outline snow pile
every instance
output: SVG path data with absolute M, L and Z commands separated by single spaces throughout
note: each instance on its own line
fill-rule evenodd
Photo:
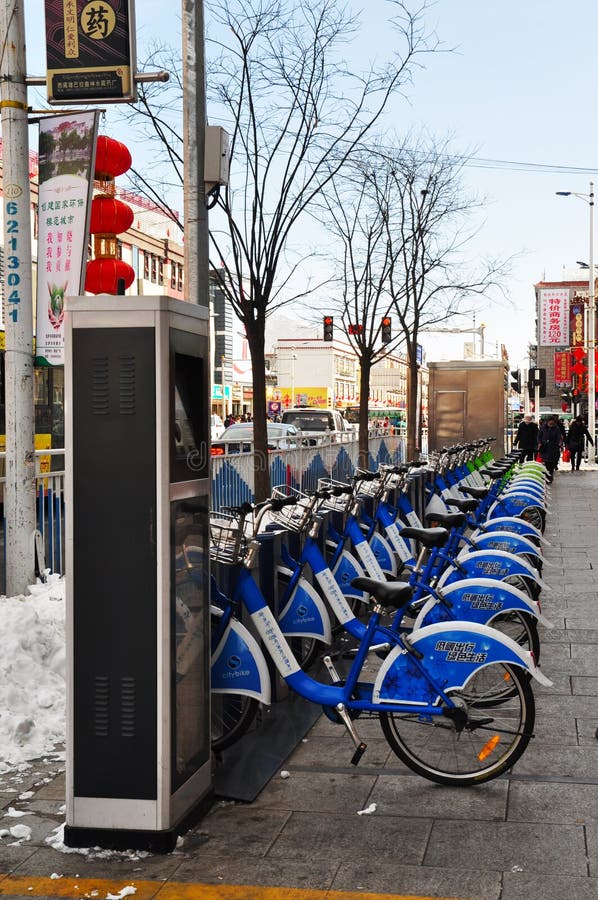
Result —
M 21 763 L 45 756 L 65 740 L 65 676 L 64 579 L 50 574 L 46 584 L 39 583 L 30 587 L 30 596 L 6 597 L 0 595 L 0 625 L 2 632 L 2 653 L 0 657 L 0 775 Z

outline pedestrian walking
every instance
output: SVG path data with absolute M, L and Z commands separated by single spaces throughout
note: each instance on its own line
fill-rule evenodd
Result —
M 538 452 L 547 470 L 547 481 L 552 483 L 554 476 L 554 472 L 557 467 L 563 442 L 561 433 L 556 416 L 550 415 L 545 422 L 541 426 L 538 433 Z
M 582 416 L 577 416 L 570 425 L 566 440 L 566 445 L 570 453 L 571 470 L 576 471 L 580 469 L 580 465 L 585 446 L 586 438 L 593 447 L 594 442 L 589 432 Z
M 520 461 L 529 460 L 533 460 L 538 446 L 538 424 L 533 420 L 533 416 L 526 414 L 519 424 L 514 441 L 514 445 L 518 447 L 520 451 Z

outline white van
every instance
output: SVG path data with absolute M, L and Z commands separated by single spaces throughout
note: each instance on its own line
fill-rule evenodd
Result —
M 333 442 L 343 440 L 343 436 L 350 431 L 348 424 L 342 415 L 336 410 L 306 407 L 298 407 L 284 410 L 282 414 L 282 423 L 294 425 L 305 436 L 316 436 L 322 439 L 329 438 Z

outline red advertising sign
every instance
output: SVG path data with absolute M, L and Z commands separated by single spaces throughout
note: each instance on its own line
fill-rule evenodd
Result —
M 557 387 L 571 386 L 571 353 L 568 351 L 555 351 L 554 356 L 554 382 Z

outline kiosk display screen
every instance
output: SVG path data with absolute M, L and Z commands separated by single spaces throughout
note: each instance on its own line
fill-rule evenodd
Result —
M 207 414 L 204 394 L 205 390 L 204 382 L 203 361 L 201 357 L 175 351 L 172 355 L 174 366 L 171 417 L 172 421 L 171 460 L 171 480 L 175 482 L 187 481 L 207 474 L 209 460 L 207 434 Z
M 173 722 L 172 786 L 174 792 L 206 762 L 210 755 L 209 734 L 209 615 L 207 575 L 207 530 L 208 512 L 204 501 L 195 498 L 176 502 L 171 505 L 171 524 L 173 545 L 172 602 L 171 614 L 172 654 Z

